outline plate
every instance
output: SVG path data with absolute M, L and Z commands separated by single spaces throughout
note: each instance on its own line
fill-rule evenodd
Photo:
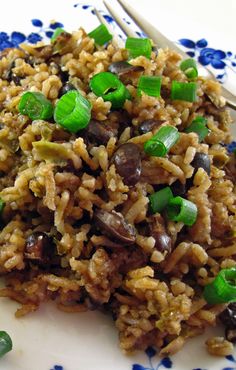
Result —
M 18 306 L 14 302 L 1 298 L 0 303 L 0 328 L 7 331 L 11 335 L 14 345 L 13 350 L 0 360 L 0 370 L 134 370 L 162 370 L 166 369 L 181 370 L 231 370 L 236 369 L 236 355 L 225 358 L 217 358 L 209 356 L 206 352 L 204 342 L 213 333 L 222 334 L 223 328 L 218 327 L 209 331 L 203 336 L 189 340 L 181 352 L 170 358 L 160 359 L 152 349 L 129 356 L 123 354 L 119 349 L 117 332 L 110 317 L 100 312 L 92 312 L 68 314 L 58 311 L 52 303 L 42 305 L 38 311 L 20 319 L 14 318 L 14 313 Z M 211 0 L 207 2 L 202 0 L 194 1 L 178 0 L 178 2 L 163 0 L 154 1 L 142 0 L 138 2 L 131 2 L 165 34 L 179 45 L 193 57 L 200 59 L 203 64 L 210 66 L 212 70 L 221 83 L 236 93 L 236 60 L 234 39 L 231 29 L 234 22 L 236 6 L 234 1 L 227 0 L 223 2 Z M 70 32 L 82 25 L 88 32 L 99 24 L 93 13 L 93 5 L 102 10 L 108 22 L 118 33 L 122 35 L 112 19 L 99 1 L 81 2 L 69 0 L 54 1 L 18 1 L 8 0 L 4 5 L 4 9 L 0 15 L 0 49 L 15 46 L 24 41 L 36 42 L 43 39 L 49 40 L 55 28 L 61 26 Z M 125 19 L 136 32 L 141 31 L 124 15 Z

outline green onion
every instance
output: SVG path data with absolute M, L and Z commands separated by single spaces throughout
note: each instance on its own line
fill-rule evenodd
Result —
M 70 132 L 75 133 L 87 126 L 91 118 L 91 106 L 90 102 L 86 99 L 76 90 L 69 91 L 60 98 L 56 104 L 54 114 L 54 118 L 55 122 L 62 126 L 62 127 Z
M 9 335 L 4 331 L 0 331 L 0 357 L 4 356 L 7 353 L 12 350 L 12 341 Z
M 101 46 L 103 45 L 112 39 L 112 35 L 109 32 L 107 28 L 104 24 L 102 24 L 100 25 L 88 34 L 89 37 L 94 39 L 95 43 Z
M 181 100 L 191 102 L 195 102 L 197 99 L 197 93 L 196 95 L 197 89 L 197 84 L 194 82 L 189 82 L 187 83 L 183 82 L 179 82 L 174 80 L 173 82 L 172 80 L 171 93 L 171 99 L 174 100 Z
M 148 58 L 149 60 L 151 57 L 152 47 L 151 40 L 147 38 L 138 38 L 128 37 L 126 40 L 125 48 L 129 51 L 129 54 L 131 58 L 135 58 L 139 56 L 144 56 Z
M 61 33 L 65 32 L 65 30 L 63 28 L 59 27 L 57 28 L 56 28 L 51 38 L 51 42 L 54 42 Z
M 194 79 L 194 78 L 198 77 L 198 73 L 196 61 L 194 59 L 190 58 L 181 62 L 180 67 L 181 70 L 185 73 L 186 77 L 190 79 Z
M 144 151 L 151 156 L 164 157 L 172 146 L 179 140 L 180 136 L 179 132 L 178 131 L 175 127 L 167 125 L 160 128 L 156 134 L 152 136 L 153 137 L 146 142 L 145 141 L 144 147 Z
M 104 101 L 111 101 L 113 109 L 118 109 L 123 107 L 125 100 L 130 98 L 130 95 L 124 84 L 120 81 L 116 75 L 110 72 L 102 72 L 93 76 L 90 82 L 90 87 L 94 94 L 102 97 Z
M 197 116 L 185 130 L 186 133 L 194 132 L 198 134 L 199 138 L 199 142 L 202 142 L 209 133 L 211 131 L 206 127 L 207 119 L 201 116 Z
M 221 270 L 213 281 L 204 287 L 203 295 L 205 300 L 210 304 L 214 304 L 227 303 L 236 301 L 236 267 Z
M 141 76 L 139 79 L 138 83 L 137 92 L 140 97 L 142 92 L 143 92 L 149 96 L 158 97 L 160 97 L 161 84 L 161 80 L 162 80 L 161 76 Z
M 159 212 L 157 213 L 161 213 L 168 204 L 171 198 L 173 198 L 173 194 L 170 187 L 165 187 L 159 191 L 154 193 L 149 196 L 150 206 L 151 211 L 153 214 Z
M 53 107 L 51 102 L 47 99 L 45 97 L 42 93 L 38 92 L 32 92 L 28 91 L 21 96 L 20 101 L 18 108 L 21 114 L 28 116 L 31 120 L 40 119 L 46 120 L 52 117 L 53 111 Z
M 183 222 L 186 226 L 191 226 L 196 222 L 198 210 L 196 205 L 190 201 L 187 200 L 179 196 L 178 196 L 171 199 L 170 199 L 169 203 L 166 208 L 167 212 L 167 216 L 170 220 L 179 222 Z
M 0 215 L 1 215 L 5 206 L 5 202 L 0 198 Z

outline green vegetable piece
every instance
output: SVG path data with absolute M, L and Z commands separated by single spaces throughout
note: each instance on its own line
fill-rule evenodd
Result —
M 91 118 L 91 103 L 85 98 L 81 95 L 79 91 L 75 90 L 69 91 L 60 98 L 56 104 L 54 112 L 54 119 L 56 123 L 57 123 L 65 129 L 72 133 L 76 133 L 87 126 Z
M 172 197 L 173 199 L 173 194 L 171 188 L 169 187 L 165 187 L 159 191 L 154 193 L 149 196 L 150 206 L 151 212 L 154 214 L 158 212 L 159 213 L 160 213 L 165 209 L 169 202 Z
M 160 97 L 161 85 L 162 77 L 160 76 L 141 76 L 139 79 L 138 83 L 137 92 L 139 96 L 140 96 L 142 92 L 143 92 L 149 96 L 158 97 Z
M 179 196 L 178 196 L 171 199 L 170 200 L 168 204 L 166 209 L 167 211 L 167 216 L 170 220 L 178 222 L 182 222 L 186 225 L 188 226 L 192 226 L 196 221 L 198 212 L 197 206 L 192 202 Z
M 174 80 L 173 82 L 172 80 L 171 91 L 171 99 L 174 100 L 179 100 L 191 102 L 195 102 L 197 99 L 197 84 L 194 82 L 179 82 Z
M 100 25 L 88 34 L 89 37 L 94 39 L 94 40 L 96 44 L 101 46 L 105 44 L 110 41 L 113 37 L 110 33 L 107 28 L 104 24 L 102 24 Z
M 102 97 L 104 101 L 111 101 L 113 109 L 118 109 L 123 107 L 125 100 L 130 98 L 130 94 L 126 87 L 119 79 L 116 75 L 110 72 L 100 72 L 92 77 L 90 81 L 90 87 L 94 94 Z
M 38 92 L 27 92 L 22 95 L 19 103 L 18 108 L 21 114 L 27 115 L 31 120 L 46 120 L 51 118 L 53 114 L 53 108 L 52 104 L 42 93 Z
M 175 127 L 167 125 L 160 128 L 156 134 L 150 139 L 146 142 L 144 144 L 144 150 L 148 155 L 160 157 L 164 157 L 173 145 L 179 140 L 180 136 L 179 132 L 178 131 Z
M 11 351 L 13 346 L 12 341 L 10 337 L 7 332 L 3 331 L 0 331 L 0 357 L 4 356 L 4 355 L 10 351 Z
M 206 301 L 210 304 L 216 304 L 234 302 L 236 301 L 236 267 L 221 270 L 213 281 L 204 287 L 203 296 Z
M 138 38 L 128 37 L 126 40 L 125 48 L 129 51 L 129 54 L 131 58 L 135 58 L 139 56 L 144 56 L 148 58 L 149 59 L 151 58 L 152 46 L 151 40 L 147 38 Z

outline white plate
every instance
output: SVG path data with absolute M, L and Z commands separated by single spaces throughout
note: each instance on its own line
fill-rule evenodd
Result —
M 0 329 L 5 330 L 11 335 L 14 345 L 13 350 L 0 360 L 0 370 L 133 370 L 163 370 L 168 368 L 174 370 L 236 370 L 236 351 L 235 357 L 221 358 L 208 357 L 204 347 L 205 338 L 210 334 L 190 340 L 181 352 L 169 359 L 160 360 L 152 351 L 126 356 L 119 350 L 117 332 L 110 318 L 99 312 L 92 312 L 76 314 L 68 314 L 57 311 L 52 304 L 44 304 L 37 312 L 20 319 L 15 319 L 14 314 L 17 304 L 6 299 L 0 299 Z M 235 21 L 236 2 L 232 0 L 217 1 L 209 0 L 188 1 L 184 0 L 173 1 L 169 0 L 141 0 L 137 3 L 130 1 L 165 34 L 174 41 L 181 43 L 179 39 L 185 39 L 183 49 L 190 52 L 195 53 L 195 57 L 202 56 L 202 62 L 210 63 L 214 72 L 224 84 L 236 93 L 236 71 L 235 38 L 232 32 L 232 28 Z M 93 1 L 80 3 L 72 0 L 28 1 L 7 0 L 0 12 L 0 31 L 6 33 L 0 33 L 0 48 L 14 46 L 24 39 L 36 40 L 42 37 L 47 38 L 56 26 L 54 22 L 60 22 L 69 31 L 82 26 L 89 32 L 99 23 L 92 13 L 92 3 L 102 10 L 101 2 Z M 215 328 L 216 332 L 222 333 L 223 328 Z M 108 18 L 114 28 L 116 27 L 112 19 Z

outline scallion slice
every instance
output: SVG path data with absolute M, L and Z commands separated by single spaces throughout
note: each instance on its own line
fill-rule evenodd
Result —
M 102 24 L 100 25 L 88 34 L 89 37 L 94 39 L 94 40 L 96 44 L 101 46 L 110 41 L 112 38 L 113 37 L 109 32 L 107 28 L 104 24 Z
M 160 157 L 164 157 L 172 146 L 179 140 L 180 136 L 179 132 L 178 131 L 175 127 L 167 125 L 160 128 L 156 134 L 152 136 L 152 138 L 147 141 L 144 145 L 144 150 L 148 155 Z
M 56 28 L 51 38 L 51 42 L 54 42 L 61 33 L 65 32 L 65 30 L 63 28 L 59 27 L 57 28 Z
M 191 226 L 196 222 L 198 210 L 196 205 L 192 202 L 179 196 L 170 199 L 166 209 L 167 211 L 167 216 L 170 220 L 178 222 L 183 222 L 186 226 Z
M 185 74 L 187 78 L 192 79 L 194 79 L 199 76 L 198 75 L 197 65 L 195 60 L 191 58 L 181 61 L 180 68 Z
M 7 332 L 3 331 L 0 331 L 0 357 L 4 356 L 7 353 L 12 350 L 12 345 L 13 347 L 12 341 L 10 337 Z
M 171 99 L 174 100 L 181 100 L 191 102 L 195 102 L 197 99 L 197 84 L 194 82 L 187 82 L 189 83 L 183 82 L 179 82 L 174 80 L 173 82 L 172 80 L 171 93 Z
M 147 38 L 138 38 L 128 37 L 126 40 L 125 48 L 129 51 L 129 54 L 131 58 L 135 58 L 139 56 L 144 56 L 148 58 L 149 60 L 151 57 L 152 47 L 151 40 Z
M 150 206 L 151 211 L 153 214 L 159 212 L 157 213 L 161 213 L 168 204 L 171 198 L 173 198 L 173 194 L 170 187 L 166 187 L 162 189 L 161 190 L 154 193 L 149 196 Z
M 198 134 L 199 138 L 199 142 L 202 142 L 209 133 L 211 131 L 206 127 L 207 119 L 201 116 L 199 116 L 195 118 L 191 123 L 185 130 L 186 133 L 194 132 Z
M 90 81 L 90 87 L 94 94 L 102 97 L 104 101 L 111 101 L 113 109 L 117 109 L 122 108 L 126 99 L 130 99 L 130 94 L 123 83 L 119 79 L 116 75 L 110 72 L 100 72 L 92 77 Z
M 236 301 L 236 267 L 221 270 L 213 281 L 204 287 L 203 295 L 206 301 L 210 304 L 216 304 L 234 302 Z
M 5 202 L 0 198 L 0 217 L 2 213 L 5 206 Z
M 161 85 L 161 80 L 162 80 L 161 76 L 141 76 L 138 82 L 137 93 L 140 97 L 143 91 L 146 95 L 156 97 L 160 97 Z
M 55 122 L 62 126 L 62 127 L 70 132 L 75 133 L 87 126 L 91 118 L 91 103 L 86 99 L 76 90 L 69 91 L 60 98 L 56 104 L 54 114 L 54 118 Z
M 38 92 L 27 92 L 22 95 L 19 103 L 18 108 L 21 114 L 27 115 L 31 120 L 35 120 L 39 119 L 46 120 L 51 118 L 53 114 L 53 108 L 52 104 L 42 93 Z

